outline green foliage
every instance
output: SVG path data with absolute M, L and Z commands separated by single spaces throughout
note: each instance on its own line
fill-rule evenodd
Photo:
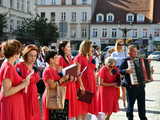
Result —
M 4 34 L 4 31 L 3 30 L 6 26 L 7 21 L 6 20 L 6 15 L 0 14 L 0 36 L 1 38 Z
M 59 37 L 59 34 L 58 34 L 56 25 L 52 23 L 48 23 L 46 18 L 41 17 L 37 15 L 35 18 L 32 18 L 24 19 L 22 23 L 22 26 L 15 32 L 17 36 L 17 40 L 18 39 L 25 43 L 27 42 L 28 43 L 36 43 L 40 45 L 48 45 L 50 43 L 56 42 L 58 37 Z

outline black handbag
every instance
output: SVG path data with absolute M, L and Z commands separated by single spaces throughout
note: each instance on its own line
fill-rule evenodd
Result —
M 81 89 L 78 89 L 77 94 L 78 100 L 83 101 L 81 102 L 85 102 L 89 104 L 92 102 L 92 99 L 94 95 L 92 92 L 88 91 L 86 91 L 83 93 Z

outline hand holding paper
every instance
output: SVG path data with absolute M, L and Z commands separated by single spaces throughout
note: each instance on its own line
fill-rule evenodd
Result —
M 26 78 L 24 82 L 26 82 L 25 92 L 26 94 L 28 90 L 28 86 L 30 82 L 30 79 L 33 73 L 34 73 L 34 69 Z

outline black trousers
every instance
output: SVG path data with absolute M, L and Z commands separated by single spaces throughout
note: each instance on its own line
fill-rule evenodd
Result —
M 128 87 L 126 88 L 127 100 L 128 104 L 127 108 L 127 112 L 126 114 L 128 118 L 128 120 L 133 120 L 133 112 L 135 101 L 137 100 L 138 109 L 138 113 L 140 120 L 147 120 L 146 116 L 145 103 L 145 87 L 143 86 L 136 86 L 132 87 Z
M 67 100 L 65 100 L 65 105 L 63 110 L 49 110 L 49 120 L 68 120 L 68 115 L 69 107 L 68 109 L 69 105 L 68 107 L 69 103 L 69 101 Z

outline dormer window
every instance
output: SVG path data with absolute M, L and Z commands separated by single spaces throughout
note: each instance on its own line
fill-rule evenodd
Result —
M 86 5 L 87 4 L 87 0 L 82 0 L 82 5 Z
M 137 17 L 137 22 L 144 22 L 145 18 L 146 17 L 142 14 L 138 14 Z
M 128 14 L 127 15 L 127 22 L 134 22 L 134 14 L 130 13 Z
M 114 15 L 112 13 L 108 13 L 110 14 L 107 14 L 107 22 L 113 22 L 114 20 Z
M 100 13 L 98 15 L 97 13 L 96 20 L 98 22 L 103 22 L 104 20 L 104 15 Z

